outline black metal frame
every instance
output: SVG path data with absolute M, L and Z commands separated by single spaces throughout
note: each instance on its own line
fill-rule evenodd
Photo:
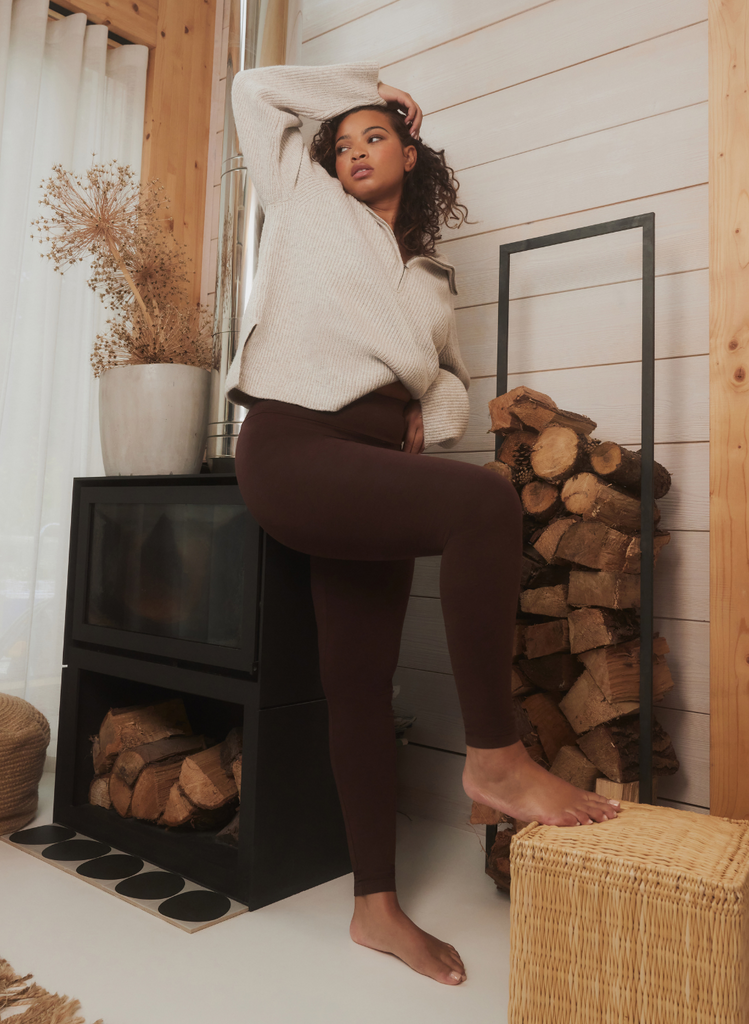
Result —
M 497 395 L 507 393 L 508 385 L 510 271 L 512 254 L 602 235 L 640 228 L 643 233 L 642 266 L 642 362 L 641 435 L 642 457 L 641 499 L 640 718 L 639 755 L 640 772 L 639 802 L 652 804 L 652 682 L 653 616 L 654 491 L 653 476 L 654 446 L 654 396 L 655 258 L 655 213 L 648 213 L 500 245 L 497 365 Z M 487 858 L 496 834 L 496 826 L 487 826 Z M 499 433 L 496 437 L 496 454 L 499 449 L 501 439 Z M 643 709 L 648 709 L 650 714 L 643 714 Z

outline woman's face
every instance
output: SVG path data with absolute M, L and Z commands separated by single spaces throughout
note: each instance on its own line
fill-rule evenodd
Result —
M 399 198 L 401 193 L 404 174 L 416 164 L 416 150 L 414 146 L 403 146 L 386 113 L 376 109 L 366 109 L 348 115 L 341 123 L 336 134 L 335 149 L 336 156 L 335 163 L 337 176 L 346 192 L 369 205 Z

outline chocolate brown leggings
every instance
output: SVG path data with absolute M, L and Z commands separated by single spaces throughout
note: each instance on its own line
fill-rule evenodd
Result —
M 457 460 L 403 452 L 405 401 L 371 392 L 336 412 L 323 412 L 274 400 L 256 400 L 243 423 L 237 447 L 236 471 L 243 499 L 259 525 L 280 543 L 310 555 L 312 593 L 318 630 L 321 678 L 328 705 L 331 762 L 345 822 L 357 896 L 395 889 L 396 751 L 392 705 L 392 686 L 416 557 L 441 555 L 440 595 L 449 653 L 464 722 L 467 745 L 485 748 L 502 747 L 518 741 L 512 710 L 510 672 L 521 555 L 521 506 L 511 483 L 486 469 Z

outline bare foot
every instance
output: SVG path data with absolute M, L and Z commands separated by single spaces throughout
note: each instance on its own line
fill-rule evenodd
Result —
M 586 792 L 551 774 L 531 759 L 520 740 L 510 746 L 490 749 L 467 747 L 466 764 L 463 773 L 464 792 L 473 800 L 501 811 L 511 817 L 529 822 L 534 821 L 545 825 L 570 826 L 599 822 L 616 817 L 619 802 L 591 792 Z
M 466 972 L 462 961 L 455 948 L 420 929 L 400 908 L 395 891 L 355 897 L 355 911 L 350 927 L 350 936 L 356 943 L 397 956 L 414 970 L 444 984 L 457 985 L 466 980 Z

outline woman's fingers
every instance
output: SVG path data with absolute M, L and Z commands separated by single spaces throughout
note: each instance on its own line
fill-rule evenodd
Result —
M 381 96 L 386 102 L 394 104 L 406 113 L 406 122 L 409 126 L 411 136 L 418 139 L 423 116 L 421 108 L 407 92 L 379 82 L 378 89 Z

